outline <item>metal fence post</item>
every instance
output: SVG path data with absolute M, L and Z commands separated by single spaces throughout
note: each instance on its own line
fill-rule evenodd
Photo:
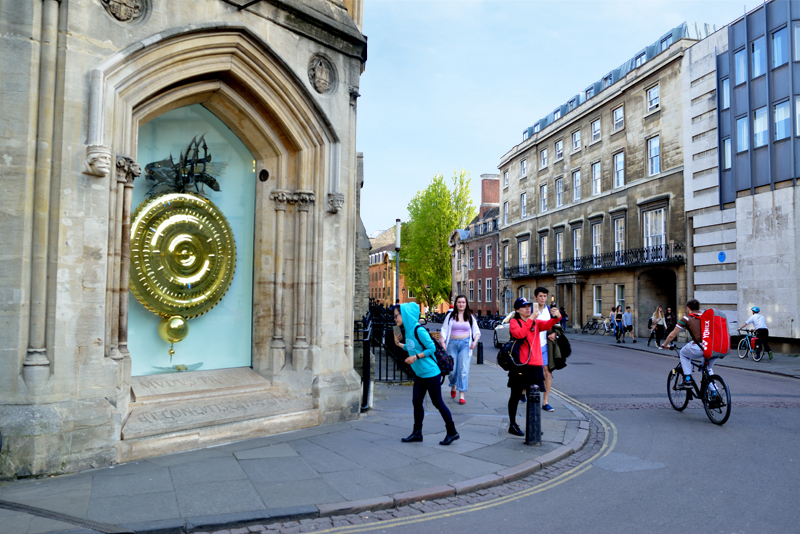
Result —
M 480 365 L 484 364 L 484 357 L 483 342 L 479 341 L 477 345 L 477 364 Z
M 370 398 L 371 374 L 371 360 L 372 358 L 370 345 L 371 329 L 371 322 L 366 322 L 365 326 L 366 331 L 364 335 L 362 353 L 363 351 L 362 366 L 362 380 L 363 386 L 361 412 L 367 412 L 370 408 L 369 402 Z
M 541 397 L 538 385 L 534 385 L 528 389 L 527 396 L 526 429 L 525 444 L 528 445 L 541 446 Z

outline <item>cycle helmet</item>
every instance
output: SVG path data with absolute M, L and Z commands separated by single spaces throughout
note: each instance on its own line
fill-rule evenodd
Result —
M 756 313 L 758 313 L 760 312 L 760 308 L 756 306 L 755 306 L 751 308 L 751 312 L 752 311 Z

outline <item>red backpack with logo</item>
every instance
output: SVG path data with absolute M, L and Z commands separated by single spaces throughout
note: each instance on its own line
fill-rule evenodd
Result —
M 730 353 L 730 338 L 727 320 L 724 315 L 716 315 L 713 309 L 708 309 L 700 316 L 702 337 L 701 342 L 704 358 L 709 359 L 716 354 L 720 358 Z M 691 315 L 697 317 L 696 313 Z

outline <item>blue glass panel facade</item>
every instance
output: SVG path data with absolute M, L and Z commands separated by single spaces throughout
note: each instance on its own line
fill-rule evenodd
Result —
M 795 183 L 800 171 L 800 164 L 797 160 L 800 125 L 791 123 L 800 117 L 800 111 L 796 107 L 800 101 L 796 96 L 800 94 L 800 53 L 794 53 L 800 49 L 800 3 L 786 0 L 773 0 L 752 11 L 728 26 L 728 50 L 717 55 L 718 117 L 718 147 L 733 147 L 732 157 L 720 150 L 720 205 L 732 203 L 741 194 L 754 194 L 757 187 L 768 186 L 773 189 L 777 183 L 789 180 Z

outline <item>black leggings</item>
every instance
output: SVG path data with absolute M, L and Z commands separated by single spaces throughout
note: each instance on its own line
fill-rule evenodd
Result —
M 661 346 L 661 340 L 665 338 L 665 327 L 662 325 L 657 325 L 655 329 L 651 332 L 650 337 L 648 341 L 648 346 L 655 336 L 657 346 Z
M 417 430 L 421 429 L 424 416 L 424 399 L 427 392 L 430 396 L 431 402 L 439 411 L 449 430 L 453 425 L 453 420 L 450 412 L 443 400 L 441 392 L 441 377 L 437 375 L 429 378 L 421 378 L 417 377 L 414 379 L 412 400 L 414 408 L 414 429 Z

